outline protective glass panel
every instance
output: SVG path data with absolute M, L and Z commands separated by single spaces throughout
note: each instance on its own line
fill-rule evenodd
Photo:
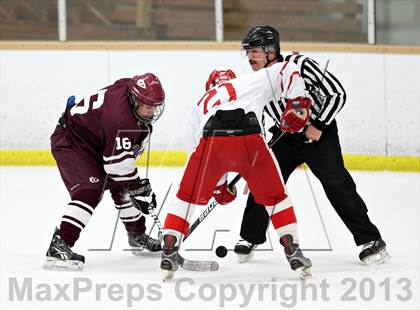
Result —
M 95 0 L 72 0 L 67 2 L 68 40 L 194 40 L 214 40 L 214 0 Z
M 32 0 L 28 1 L 10 0 L 0 0 L 0 40 L 58 40 L 58 30 L 57 21 L 58 17 L 57 0 Z
M 224 1 L 224 12 L 225 40 L 238 40 L 242 39 L 250 28 L 259 25 L 269 25 L 277 29 L 280 33 L 281 40 L 290 41 L 367 43 L 367 0 L 261 0 L 257 1 L 247 0 L 233 0 L 231 1 Z
M 420 45 L 420 0 L 406 0 L 392 1 L 376 0 L 376 44 L 383 44 L 408 45 Z

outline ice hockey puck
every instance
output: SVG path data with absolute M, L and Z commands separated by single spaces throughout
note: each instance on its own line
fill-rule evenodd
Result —
M 222 246 L 219 246 L 217 247 L 215 252 L 218 257 L 222 258 L 226 256 L 227 255 L 227 251 L 226 247 Z

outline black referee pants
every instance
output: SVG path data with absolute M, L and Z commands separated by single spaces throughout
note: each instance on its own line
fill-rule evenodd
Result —
M 351 176 L 344 166 L 338 134 L 336 122 L 334 121 L 325 128 L 319 141 L 315 141 L 311 143 L 305 143 L 305 136 L 301 134 L 291 134 L 285 133 L 281 139 L 274 145 L 272 149 L 279 164 L 285 183 L 293 171 L 301 164 L 306 163 L 314 174 L 320 181 L 330 202 L 344 223 L 353 235 L 356 244 L 360 245 L 380 238 L 380 234 L 377 228 L 369 219 L 366 205 L 356 190 L 356 186 Z M 254 244 L 263 244 L 266 240 L 266 231 L 269 221 L 269 217 L 264 207 L 256 203 L 252 194 L 250 192 L 244 214 L 240 234 L 242 238 Z

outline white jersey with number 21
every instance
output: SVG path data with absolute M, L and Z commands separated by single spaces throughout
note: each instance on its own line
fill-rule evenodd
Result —
M 197 144 L 199 139 L 202 135 L 202 131 L 204 126 L 211 116 L 215 114 L 217 110 L 228 110 L 243 109 L 245 113 L 254 112 L 258 119 L 261 128 L 263 128 L 262 119 L 263 109 L 265 104 L 271 101 L 277 102 L 278 98 L 293 98 L 305 95 L 305 87 L 304 82 L 299 73 L 299 69 L 297 65 L 291 62 L 280 62 L 269 67 L 228 81 L 217 86 L 207 91 L 194 107 L 187 117 L 187 145 L 189 153 Z

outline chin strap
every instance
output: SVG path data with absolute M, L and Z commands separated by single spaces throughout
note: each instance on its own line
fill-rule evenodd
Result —
M 267 68 L 270 64 L 274 62 L 275 63 L 279 61 L 280 61 L 279 56 L 278 58 L 276 54 L 276 58 L 274 58 L 274 59 L 270 61 L 268 57 L 269 57 L 269 52 L 266 52 L 266 63 L 264 67 L 265 68 Z
M 133 99 L 131 94 L 129 92 L 128 94 L 128 98 L 130 102 L 130 104 L 131 110 L 133 114 L 138 121 L 142 121 L 139 117 L 136 111 L 137 104 L 136 103 L 134 99 Z
M 131 106 L 131 110 L 135 118 L 140 122 L 146 124 L 151 124 L 151 122 L 148 122 L 148 119 L 144 117 L 141 117 L 137 112 L 137 107 L 138 105 L 130 93 L 129 92 L 128 96 Z
M 269 61 L 268 56 L 267 54 L 266 58 L 267 62 L 266 60 L 266 65 L 263 67 L 266 68 L 272 63 L 275 62 L 277 62 L 277 59 L 275 59 L 271 61 Z
M 282 62 L 284 60 L 283 56 L 279 53 L 276 52 L 276 58 L 270 61 L 268 57 L 269 55 L 269 51 L 266 51 L 266 65 L 263 67 L 266 68 L 272 63 L 275 62 Z

